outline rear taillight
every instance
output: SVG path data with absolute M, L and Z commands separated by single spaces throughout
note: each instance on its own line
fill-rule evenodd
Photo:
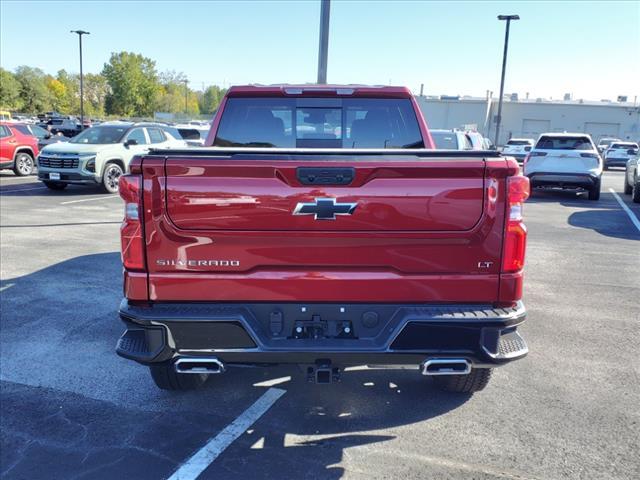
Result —
M 142 218 L 141 191 L 142 177 L 138 175 L 127 174 L 120 177 L 119 182 L 119 194 L 125 203 L 124 208 L 125 216 L 121 228 L 121 243 L 122 261 L 126 270 L 145 270 L 144 247 L 144 239 L 142 225 Z
M 520 271 L 524 266 L 526 243 L 527 230 L 523 222 L 522 211 L 525 200 L 529 197 L 530 191 L 529 179 L 524 176 L 518 175 L 507 178 L 507 213 L 504 248 L 502 266 L 502 272 L 507 273 Z
M 526 155 L 524 160 L 523 163 L 525 163 L 531 159 L 533 157 L 538 157 L 545 156 L 548 154 L 545 152 L 540 152 L 532 151 Z

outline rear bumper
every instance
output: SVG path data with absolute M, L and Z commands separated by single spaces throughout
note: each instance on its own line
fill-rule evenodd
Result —
M 605 158 L 604 161 L 604 165 L 608 167 L 614 166 L 615 167 L 626 167 L 626 165 L 629 159 L 629 158 L 624 157 L 626 158 Z
M 527 174 L 532 188 L 543 187 L 554 188 L 552 187 L 563 188 L 582 188 L 588 190 L 597 185 L 600 177 L 595 175 L 588 174 L 541 172 L 536 172 Z
M 311 304 L 235 304 L 171 303 L 136 306 L 130 304 L 124 299 L 120 308 L 120 316 L 126 326 L 126 331 L 118 341 L 116 351 L 121 356 L 145 364 L 170 361 L 183 357 L 214 356 L 222 362 L 232 364 L 305 364 L 328 360 L 337 365 L 417 365 L 429 358 L 465 358 L 475 367 L 500 365 L 524 357 L 529 351 L 517 328 L 525 319 L 527 313 L 520 301 L 514 307 L 494 309 L 486 305 Z

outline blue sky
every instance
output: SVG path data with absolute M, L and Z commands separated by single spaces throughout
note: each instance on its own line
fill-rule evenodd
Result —
M 520 14 L 521 20 L 512 24 L 507 77 L 505 91 L 533 97 L 560 98 L 565 92 L 584 99 L 614 98 L 618 95 L 640 96 L 640 2 L 578 2 L 453 2 L 417 1 L 376 2 L 332 0 L 328 80 L 334 83 L 400 84 L 417 91 L 424 82 L 426 94 L 485 94 L 486 90 L 498 91 L 505 23 L 495 19 L 498 14 Z M 170 70 L 185 72 L 195 89 L 210 84 L 312 82 L 316 79 L 319 0 L 267 2 L 161 1 L 120 2 L 80 1 L 24 1 L 0 0 L 0 66 L 11 70 L 22 64 L 37 66 L 51 74 L 61 69 L 78 72 L 77 36 L 68 33 L 72 28 L 91 31 L 84 43 L 84 67 L 87 72 L 99 72 L 111 52 L 125 50 L 143 54 L 155 60 L 159 71 Z

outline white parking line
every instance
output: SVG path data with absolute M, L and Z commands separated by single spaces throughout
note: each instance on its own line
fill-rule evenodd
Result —
M 168 480 L 194 480 L 232 443 L 268 410 L 286 391 L 278 388 L 269 388 L 255 403 L 246 410 L 237 418 L 190 458 L 171 475 Z
M 611 188 L 609 190 L 614 196 L 622 208 L 627 214 L 632 222 L 640 233 L 640 221 L 624 202 L 616 192 Z
M 97 200 L 114 199 L 120 199 L 120 197 L 118 196 L 104 196 L 102 197 L 96 197 L 84 199 L 75 200 L 63 202 L 61 202 L 61 205 L 64 205 L 77 203 L 91 201 Z

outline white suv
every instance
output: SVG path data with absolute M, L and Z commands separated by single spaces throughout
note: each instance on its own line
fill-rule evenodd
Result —
M 638 144 L 633 142 L 616 141 L 611 144 L 609 148 L 606 149 L 603 155 L 604 159 L 604 169 L 606 170 L 610 167 L 626 167 L 627 161 L 634 156 L 633 152 L 638 150 Z
M 504 145 L 502 152 L 504 155 L 508 155 L 514 157 L 521 164 L 528 153 L 530 152 L 534 144 L 534 140 L 525 138 L 512 138 Z
M 589 200 L 596 200 L 600 199 L 601 180 L 603 169 L 602 160 L 590 136 L 582 133 L 545 133 L 540 136 L 535 146 L 524 160 L 524 173 L 530 180 L 532 188 L 551 188 L 576 189 L 588 191 Z
M 146 153 L 152 148 L 172 149 L 187 148 L 187 144 L 175 129 L 162 124 L 123 122 L 105 122 L 98 126 L 87 129 L 69 141 L 46 146 L 38 157 L 38 177 L 51 190 L 62 190 L 70 184 L 78 184 L 101 185 L 106 193 L 117 193 L 119 177 L 129 171 L 129 164 L 134 156 Z

